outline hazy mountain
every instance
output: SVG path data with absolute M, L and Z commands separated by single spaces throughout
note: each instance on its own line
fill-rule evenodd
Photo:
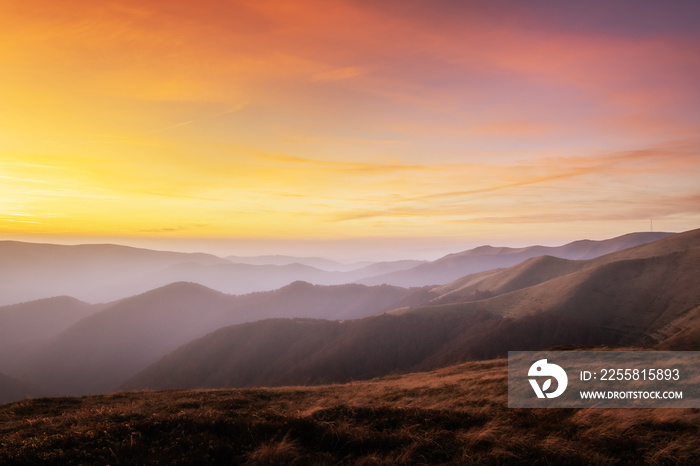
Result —
M 0 307 L 0 371 L 12 375 L 19 376 L 29 360 L 37 349 L 47 341 L 78 321 L 101 309 L 99 305 L 91 305 L 69 297 L 57 297 L 13 305 Z
M 120 295 L 137 294 L 133 291 L 142 292 L 164 286 L 168 284 L 181 281 L 194 282 L 227 294 L 244 294 L 277 289 L 297 281 L 303 281 L 319 285 L 337 285 L 356 282 L 358 279 L 373 275 L 380 271 L 395 271 L 409 268 L 417 263 L 417 261 L 396 261 L 398 262 L 378 263 L 350 272 L 330 272 L 306 265 L 299 264 L 275 265 L 255 265 L 231 263 L 220 264 L 181 263 L 158 271 L 143 275 L 121 287 Z
M 512 267 L 490 270 L 465 276 L 447 284 L 434 287 L 425 293 L 426 297 L 422 302 L 426 304 L 444 304 L 480 300 L 538 284 L 554 278 L 595 266 L 623 260 L 641 259 L 690 250 L 700 243 L 700 229 L 668 236 L 663 239 L 608 254 L 589 260 L 581 260 L 575 261 L 546 256 L 535 257 Z
M 344 275 L 338 275 L 343 284 L 359 279 L 411 268 L 427 261 L 416 260 L 405 260 L 377 262 L 368 262 L 342 263 L 321 258 L 315 257 L 302 257 L 279 255 L 266 255 L 249 257 L 237 256 L 227 256 L 226 259 L 238 264 L 287 266 L 285 265 L 303 265 L 329 272 L 348 272 Z M 299 276 L 299 281 L 303 278 Z
M 529 258 L 546 254 L 569 259 L 585 259 L 655 239 L 668 234 L 662 233 L 637 233 L 603 241 L 580 241 L 556 248 L 537 246 L 526 248 L 496 248 L 487 246 L 451 255 L 430 263 L 406 260 L 365 265 L 354 263 L 355 270 L 348 270 L 351 266 L 341 267 L 342 271 L 321 270 L 339 268 L 337 263 L 315 258 L 295 258 L 287 256 L 264 256 L 260 258 L 236 258 L 256 262 L 274 262 L 264 265 L 233 263 L 229 260 L 206 254 L 167 252 L 113 245 L 86 245 L 70 246 L 0 241 L 0 305 L 10 304 L 63 295 L 71 296 L 90 303 L 109 302 L 135 295 L 178 281 L 194 282 L 228 294 L 240 294 L 272 290 L 300 280 L 316 284 L 329 285 L 352 283 L 375 285 L 386 283 L 398 286 L 423 286 L 429 284 L 444 284 L 468 274 L 495 268 L 511 266 Z M 305 263 L 286 263 L 298 259 Z
M 112 245 L 89 245 L 69 246 L 27 243 L 12 241 L 0 241 L 0 305 L 10 304 L 62 295 L 68 295 L 91 303 L 108 302 L 132 296 L 178 281 L 194 282 L 227 294 L 243 294 L 277 289 L 296 281 L 303 281 L 323 285 L 335 285 L 353 282 L 373 275 L 407 269 L 416 265 L 420 261 L 401 261 L 372 264 L 360 263 L 344 268 L 356 268 L 349 271 L 329 271 L 298 263 L 284 263 L 288 260 L 297 259 L 286 256 L 270 256 L 256 259 L 252 262 L 275 262 L 282 265 L 261 265 L 233 263 L 229 260 L 206 254 L 166 252 Z M 308 262 L 323 266 L 343 265 L 321 259 L 309 258 Z
M 448 310 L 398 315 L 384 315 L 351 321 L 335 322 L 322 320 L 278 319 L 260 321 L 224 328 L 179 348 L 144 370 L 123 385 L 123 389 L 205 388 L 337 383 L 370 378 L 393 373 L 434 369 L 457 361 L 484 358 L 513 349 L 523 349 L 537 337 L 538 344 L 593 343 L 596 338 L 576 320 L 548 317 L 527 320 L 516 326 L 507 319 L 485 312 L 461 312 Z M 554 328 L 558 329 L 556 334 L 548 331 Z
M 72 246 L 4 241 L 0 241 L 0 304 L 10 304 L 55 296 L 66 295 L 90 302 L 105 302 L 129 296 L 150 289 L 141 287 L 140 277 L 181 263 L 214 264 L 229 264 L 227 260 L 206 254 L 167 252 L 113 245 L 82 245 Z
M 308 266 L 327 271 L 347 271 L 356 270 L 372 264 L 371 262 L 361 262 L 346 264 L 318 257 L 302 257 L 283 255 L 262 255 L 260 256 L 227 256 L 226 259 L 234 263 L 253 265 L 273 265 L 280 266 L 296 264 Z
M 488 299 L 476 300 L 442 307 L 471 312 L 488 312 L 514 318 L 540 313 L 556 313 L 579 317 L 605 330 L 620 343 L 657 343 L 682 333 L 693 331 L 700 301 L 700 284 L 696 278 L 700 273 L 700 230 L 692 230 L 651 243 L 581 262 L 557 264 L 562 271 L 579 270 L 563 274 L 529 287 L 502 294 L 497 287 L 481 289 L 482 292 L 497 295 Z M 491 279 L 507 277 L 527 263 L 513 268 L 495 272 Z M 418 308 L 402 312 L 423 312 L 427 309 Z M 540 261 L 536 260 L 531 263 L 535 265 Z
M 410 269 L 422 264 L 426 263 L 426 261 L 414 260 L 400 260 L 398 261 L 380 262 L 367 265 L 363 267 L 347 273 L 346 276 L 352 281 L 357 281 L 369 277 L 401 271 Z
M 444 289 L 445 297 L 464 291 L 465 302 L 407 308 L 387 315 L 346 322 L 298 320 L 267 320 L 221 329 L 180 348 L 143 371 L 125 384 L 127 388 L 221 387 L 342 382 L 397 372 L 429 369 L 465 360 L 503 356 L 509 350 L 539 349 L 562 344 L 655 346 L 689 350 L 700 350 L 700 340 L 692 338 L 700 333 L 700 230 L 694 230 L 629 250 L 611 254 L 588 261 L 569 261 L 545 257 L 480 276 L 481 284 L 491 284 L 480 291 L 495 295 L 477 300 L 457 282 Z
M 484 246 L 458 253 L 448 255 L 435 261 L 419 265 L 410 269 L 359 280 L 360 283 L 371 285 L 384 283 L 400 286 L 417 286 L 446 284 L 463 276 L 498 268 L 510 267 L 531 258 L 547 255 L 559 258 L 574 260 L 585 260 L 653 241 L 672 235 L 671 233 L 651 232 L 633 233 L 602 241 L 581 240 L 557 247 L 534 246 L 518 248 Z
M 25 384 L 16 379 L 0 373 L 0 404 L 7 403 L 25 398 L 31 395 L 29 390 Z
M 554 344 L 673 344 L 674 349 L 691 347 L 700 317 L 700 292 L 695 279 L 700 273 L 700 229 L 586 260 L 570 260 L 541 256 L 508 268 L 476 273 L 443 286 L 410 289 L 356 285 L 318 286 L 298 281 L 275 291 L 232 296 L 190 283 L 177 283 L 117 302 L 63 330 L 35 355 L 35 362 L 28 366 L 26 380 L 54 394 L 77 394 L 110 391 L 154 362 L 153 371 L 134 379 L 136 385 L 146 383 L 159 386 L 162 375 L 199 384 L 193 374 L 176 372 L 219 368 L 215 379 L 226 383 L 265 384 L 343 381 L 400 371 L 421 370 L 463 360 L 503 355 L 509 349 L 533 349 Z M 311 320 L 266 320 L 242 326 L 236 324 L 272 318 L 355 319 L 393 310 L 390 315 L 343 322 Z M 570 254 L 598 254 L 603 246 L 577 242 L 586 247 L 571 249 Z M 158 359 L 189 342 L 187 352 L 174 351 L 165 366 L 159 366 Z M 226 270 L 235 263 L 193 265 Z M 210 351 L 216 356 L 208 366 L 200 357 Z M 630 241 L 617 239 L 615 248 Z M 241 375 L 261 372 L 252 379 Z M 183 267 L 181 262 L 170 269 Z
M 232 324 L 279 316 L 323 317 L 329 319 L 348 319 L 380 313 L 395 307 L 394 303 L 403 300 L 414 291 L 389 286 L 369 287 L 361 285 L 316 286 L 298 282 L 276 291 L 256 293 L 243 296 L 231 296 L 191 283 L 175 283 L 138 296 L 118 301 L 104 310 L 78 322 L 59 335 L 39 352 L 36 363 L 28 369 L 27 380 L 53 394 L 77 394 L 102 392 L 115 389 L 124 380 L 179 346 L 216 329 Z
M 250 316 L 246 321 L 258 320 L 273 317 L 288 317 L 319 318 L 333 320 L 358 319 L 394 309 L 407 300 L 417 305 L 423 301 L 416 299 L 411 299 L 416 293 L 415 289 L 407 289 L 385 285 L 371 287 L 355 284 L 324 286 L 299 281 L 277 290 L 253 294 L 238 298 L 242 303 L 238 305 Z
M 340 272 L 328 272 L 308 266 L 299 264 L 292 264 L 279 266 L 275 265 L 222 264 L 212 265 L 191 263 L 181 263 L 150 274 L 141 278 L 141 283 L 149 289 L 160 287 L 170 283 L 181 281 L 190 281 L 229 294 L 244 294 L 261 291 L 273 290 L 299 280 L 322 284 L 337 284 L 343 281 Z

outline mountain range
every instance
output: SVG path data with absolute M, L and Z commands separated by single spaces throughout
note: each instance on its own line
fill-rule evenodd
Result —
M 405 287 L 445 284 L 465 275 L 496 268 L 512 266 L 529 258 L 546 255 L 570 259 L 586 259 L 662 238 L 670 233 L 635 233 L 603 241 L 579 241 L 558 247 L 533 246 L 524 248 L 498 248 L 487 246 L 449 255 L 432 262 L 407 260 L 354 265 L 358 267 L 352 271 L 339 264 L 317 258 L 291 258 L 287 256 L 264 256 L 256 258 L 222 258 L 208 254 L 159 251 L 114 245 L 78 245 L 74 246 L 0 241 L 0 306 L 65 295 L 90 303 L 105 303 L 132 296 L 179 281 L 197 283 L 227 294 L 240 294 L 273 290 L 297 281 L 323 285 L 355 283 L 374 285 L 386 284 Z M 238 263 L 231 260 L 240 260 L 247 263 Z
M 436 287 L 429 291 L 428 301 L 418 306 L 407 306 L 384 315 L 346 322 L 334 322 L 302 319 L 268 320 L 224 328 L 180 348 L 128 381 L 122 388 L 199 388 L 334 383 L 374 377 L 391 373 L 428 370 L 468 360 L 505 356 L 508 350 L 536 350 L 558 345 L 625 345 L 635 347 L 661 347 L 688 350 L 700 350 L 700 341 L 688 337 L 697 334 L 700 321 L 700 288 L 696 277 L 700 275 L 700 230 L 695 230 L 589 260 L 571 261 L 543 256 L 510 268 L 465 277 L 447 286 Z
M 311 285 L 304 282 L 296 282 L 278 290 L 238 296 L 224 294 L 193 283 L 178 282 L 146 293 L 96 308 L 71 298 L 58 298 L 0 308 L 0 319 L 8 322 L 3 331 L 16 334 L 12 343 L 24 351 L 0 352 L 0 371 L 26 381 L 44 394 L 71 394 L 98 393 L 116 389 L 124 380 L 179 346 L 219 328 L 234 324 L 275 317 L 302 317 L 332 319 L 355 319 L 381 313 L 396 307 L 397 303 L 412 302 L 410 298 L 417 290 L 386 286 L 369 287 L 355 284 L 328 286 Z M 69 325 L 50 327 L 43 320 L 29 319 L 30 312 L 37 314 L 54 305 L 55 319 L 65 318 L 67 322 L 80 312 L 93 312 Z M 26 310 L 27 319 L 11 319 L 19 310 Z
M 504 356 L 508 350 L 545 348 L 554 345 L 626 345 L 673 349 L 697 349 L 700 321 L 700 289 L 695 279 L 700 272 L 700 229 L 678 234 L 634 234 L 600 242 L 581 241 L 557 248 L 480 248 L 409 268 L 404 273 L 448 263 L 451 272 L 469 256 L 477 262 L 476 273 L 463 275 L 448 283 L 434 285 L 429 275 L 422 287 L 407 288 L 387 285 L 315 285 L 299 280 L 275 290 L 238 295 L 226 294 L 195 283 L 175 282 L 131 297 L 96 305 L 65 296 L 0 307 L 0 372 L 23 385 L 29 392 L 44 395 L 77 395 L 138 388 L 187 388 L 332 383 L 441 367 L 458 362 Z M 200 260 L 199 266 L 217 268 L 237 265 L 215 256 L 144 252 L 127 248 L 121 262 L 125 271 L 139 261 L 171 269 L 181 267 L 183 258 Z M 56 270 L 65 258 L 88 253 L 80 247 L 61 247 L 50 261 Z M 120 247 L 95 248 L 107 262 L 119 255 Z M 511 266 L 480 271 L 491 259 L 504 262 L 520 260 Z M 86 259 L 80 273 L 102 270 Z M 526 256 L 545 251 L 569 256 L 568 260 L 550 255 Z
M 557 247 L 533 246 L 518 248 L 483 246 L 458 253 L 450 254 L 435 261 L 418 265 L 406 270 L 393 272 L 359 280 L 359 282 L 367 285 L 385 283 L 400 286 L 417 286 L 446 284 L 466 275 L 493 269 L 513 266 L 528 259 L 547 255 L 559 258 L 575 260 L 586 260 L 661 239 L 670 235 L 670 233 L 658 232 L 637 232 L 602 241 L 582 240 L 576 241 Z

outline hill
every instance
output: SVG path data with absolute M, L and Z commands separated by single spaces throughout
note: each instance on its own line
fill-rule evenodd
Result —
M 207 254 L 160 251 L 107 244 L 70 246 L 9 241 L 0 241 L 0 306 L 64 295 L 70 296 L 91 303 L 103 303 L 125 298 L 179 281 L 194 282 L 227 294 L 240 294 L 277 289 L 298 280 L 323 285 L 358 283 L 372 286 L 384 284 L 412 287 L 447 283 L 468 274 L 495 268 L 511 266 L 530 258 L 546 254 L 569 259 L 584 259 L 661 238 L 669 233 L 636 233 L 604 241 L 579 241 L 555 248 L 536 246 L 525 248 L 495 248 L 487 246 L 447 256 L 434 262 L 406 261 L 382 262 L 374 264 L 356 264 L 350 267 L 315 258 L 298 258 L 302 263 L 293 262 L 295 258 L 280 256 L 239 259 L 250 263 L 234 263 L 226 259 Z
M 431 293 L 436 296 L 430 300 L 429 304 L 444 304 L 471 301 L 483 299 L 536 285 L 560 276 L 575 272 L 586 266 L 586 261 L 573 261 L 545 255 L 529 259 L 517 265 L 503 269 L 496 269 L 466 276 L 445 285 L 432 288 Z
M 452 366 L 432 372 L 415 373 L 341 385 L 234 390 L 141 392 L 121 393 L 91 397 L 26 400 L 0 407 L 0 463 L 20 465 L 53 463 L 58 464 L 354 464 L 606 464 L 611 465 L 644 464 L 688 465 L 700 462 L 697 441 L 700 430 L 700 411 L 693 409 L 507 409 L 507 375 L 505 359 Z
M 579 261 L 572 263 L 558 262 L 553 273 L 541 275 L 539 265 L 552 259 L 540 258 L 513 268 L 492 272 L 487 275 L 466 277 L 445 287 L 430 290 L 439 297 L 433 297 L 431 303 L 450 298 L 459 290 L 468 302 L 442 306 L 417 307 L 396 312 L 430 312 L 437 309 L 464 312 L 487 312 L 513 319 L 540 314 L 575 317 L 592 325 L 619 344 L 657 344 L 680 333 L 689 334 L 694 332 L 700 299 L 700 286 L 694 278 L 700 273 L 700 230 L 693 230 L 665 238 L 655 242 L 602 256 L 588 261 Z M 514 279 L 521 283 L 526 277 L 536 284 L 504 293 L 503 284 L 512 284 Z M 476 300 L 469 297 L 470 285 L 488 298 Z M 534 266 L 538 273 L 522 275 Z M 535 278 L 546 278 L 541 283 Z M 689 339 L 688 345 L 695 347 Z
M 586 260 L 654 241 L 670 236 L 672 233 L 652 232 L 639 232 L 601 241 L 581 240 L 557 247 L 534 246 L 518 248 L 484 246 L 458 253 L 448 255 L 435 261 L 419 265 L 410 269 L 359 280 L 358 282 L 369 285 L 385 283 L 400 286 L 420 286 L 446 284 L 467 275 L 494 269 L 513 266 L 531 258 L 547 255 L 559 258 L 573 260 Z
M 587 261 L 566 261 L 544 257 L 514 267 L 470 278 L 494 285 L 480 291 L 495 296 L 477 299 L 470 295 L 460 303 L 434 305 L 430 303 L 465 291 L 456 284 L 441 296 L 431 289 L 428 305 L 401 308 L 387 315 L 346 322 L 295 320 L 271 320 L 224 328 L 180 348 L 134 377 L 123 387 L 174 388 L 224 387 L 343 382 L 399 372 L 432 369 L 462 361 L 502 356 L 509 350 L 525 349 L 536 350 L 559 344 L 603 344 L 643 346 L 660 345 L 672 338 L 676 349 L 697 350 L 699 342 L 690 338 L 697 331 L 700 320 L 700 286 L 695 277 L 700 276 L 700 230 L 663 239 L 657 246 L 649 245 Z
M 176 282 L 193 282 L 227 294 L 242 294 L 274 290 L 299 280 L 322 285 L 336 285 L 350 283 L 369 276 L 407 269 L 421 261 L 400 261 L 371 264 L 364 263 L 347 266 L 316 258 L 295 258 L 284 256 L 264 256 L 256 258 L 239 258 L 248 263 L 236 263 L 209 254 L 160 251 L 107 244 L 70 246 L 9 241 L 0 241 L 0 306 L 64 295 L 92 303 L 110 302 L 140 294 Z M 293 262 L 299 259 L 302 263 Z
M 304 265 L 327 271 L 351 271 L 373 264 L 370 262 L 343 263 L 319 257 L 305 257 L 282 255 L 237 256 L 233 255 L 225 258 L 234 263 L 256 265 L 276 265 L 278 266 L 296 264 Z
M 11 375 L 20 376 L 34 350 L 78 321 L 101 309 L 101 306 L 91 305 L 69 297 L 56 297 L 13 305 L 0 307 L 0 371 Z
M 542 283 L 552 279 L 591 267 L 627 260 L 642 259 L 690 250 L 700 245 L 700 229 L 664 237 L 663 239 L 607 254 L 588 260 L 569 260 L 556 258 L 552 256 L 541 256 L 529 259 L 515 266 L 505 268 L 488 270 L 483 272 L 467 275 L 445 285 L 433 287 L 425 295 L 424 304 L 445 304 L 480 300 Z
M 22 399 L 28 397 L 30 393 L 27 385 L 16 379 L 0 373 L 0 404 L 6 403 Z
M 387 286 L 371 287 L 360 285 L 316 286 L 298 282 L 276 291 L 256 293 L 242 296 L 230 296 L 193 283 L 176 283 L 130 298 L 119 301 L 69 327 L 37 351 L 35 357 L 24 362 L 27 380 L 49 394 L 74 394 L 99 393 L 112 390 L 137 372 L 179 346 L 224 326 L 266 318 L 295 316 L 334 319 L 351 319 L 384 312 L 412 294 L 413 290 Z
M 0 305 L 16 303 L 63 295 L 68 295 L 91 303 L 112 301 L 151 289 L 147 283 L 140 282 L 143 276 L 181 263 L 192 263 L 208 265 L 231 263 L 223 259 L 208 254 L 159 251 L 107 244 L 81 245 L 72 246 L 11 241 L 0 241 Z

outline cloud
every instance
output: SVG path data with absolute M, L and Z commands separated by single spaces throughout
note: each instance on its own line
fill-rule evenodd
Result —
M 495 224 L 525 222 L 560 222 L 584 218 L 592 220 L 633 219 L 668 216 L 674 213 L 700 213 L 695 178 L 700 175 L 696 143 L 681 141 L 648 148 L 587 157 L 551 158 L 510 165 L 475 165 L 435 167 L 438 179 L 451 180 L 435 187 L 453 186 L 461 174 L 466 184 L 474 183 L 473 189 L 455 190 L 437 190 L 429 194 L 396 196 L 375 201 L 374 206 L 334 213 L 330 216 L 335 222 L 364 221 L 375 219 L 409 219 L 455 223 L 487 223 L 491 220 Z M 469 172 L 476 172 L 477 176 L 469 176 Z
M 340 81 L 350 79 L 367 74 L 368 70 L 362 67 L 354 66 L 337 68 L 315 74 L 312 78 L 312 81 Z

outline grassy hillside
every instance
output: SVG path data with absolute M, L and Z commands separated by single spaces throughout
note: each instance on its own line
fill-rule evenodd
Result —
M 430 291 L 437 296 L 428 302 L 433 305 L 479 300 L 533 286 L 564 275 L 575 272 L 585 267 L 586 262 L 567 260 L 545 255 L 526 260 L 520 264 L 508 268 L 492 270 L 466 276 L 448 284 L 434 288 Z
M 559 344 L 592 344 L 611 341 L 581 320 L 568 316 L 539 315 L 516 321 L 484 312 L 466 313 L 447 310 L 396 316 L 386 315 L 342 322 L 301 319 L 272 319 L 224 328 L 183 346 L 142 371 L 125 384 L 122 388 L 210 388 L 335 383 L 366 379 L 393 373 L 432 369 L 470 360 L 484 359 L 506 354 L 510 350 L 536 349 Z
M 700 302 L 700 287 L 695 277 L 700 276 L 700 247 L 689 250 L 641 259 L 616 261 L 586 268 L 578 272 L 553 279 L 537 285 L 483 300 L 449 306 L 437 307 L 432 309 L 452 309 L 464 312 L 491 312 L 514 318 L 540 313 L 555 313 L 575 316 L 614 335 L 618 344 L 653 344 L 671 336 L 674 332 L 688 327 L 679 324 Z M 426 312 L 428 308 L 418 308 L 412 312 Z
M 0 463 L 18 465 L 55 464 L 340 464 L 695 464 L 700 461 L 697 439 L 700 432 L 700 412 L 695 409 L 549 409 L 535 410 L 507 408 L 506 361 L 496 360 L 454 366 L 431 372 L 395 376 L 344 385 L 235 390 L 136 392 L 89 397 L 27 400 L 0 407 Z
M 700 341 L 695 338 L 700 327 L 700 289 L 696 277 L 700 276 L 700 247 L 667 253 L 671 248 L 664 239 L 659 256 L 652 247 L 635 253 L 642 258 L 617 260 L 614 253 L 606 261 L 575 262 L 545 257 L 479 277 L 480 284 L 491 283 L 495 288 L 472 288 L 471 293 L 503 293 L 481 299 L 463 295 L 468 287 L 447 288 L 446 297 L 461 295 L 467 302 L 402 308 L 387 315 L 346 322 L 295 320 L 268 320 L 220 329 L 178 349 L 133 377 L 124 388 L 207 388 L 342 382 L 380 376 L 390 373 L 432 369 L 460 362 L 506 356 L 508 350 L 535 350 L 558 344 L 598 344 L 644 346 L 668 345 L 672 349 L 699 350 Z M 681 245 L 685 245 L 685 237 L 679 236 Z
M 450 254 L 435 261 L 419 265 L 410 269 L 381 275 L 358 281 L 367 285 L 385 283 L 401 286 L 419 286 L 445 284 L 469 274 L 473 274 L 497 268 L 511 267 L 531 258 L 547 255 L 564 259 L 579 260 L 587 260 L 611 253 L 673 236 L 671 233 L 651 232 L 643 232 L 629 234 L 602 241 L 581 240 L 557 247 L 534 246 L 517 248 L 484 246 L 454 254 Z
M 31 358 L 17 356 L 16 360 L 24 365 L 24 374 L 27 381 L 53 395 L 74 395 L 99 393 L 114 390 L 127 379 L 176 348 L 217 329 L 230 325 L 273 317 L 307 317 L 331 319 L 347 319 L 363 317 L 383 312 L 394 307 L 393 303 L 402 302 L 413 294 L 413 290 L 387 286 L 369 287 L 355 284 L 331 286 L 314 286 L 300 281 L 278 290 L 241 296 L 227 295 L 193 283 L 175 283 L 141 295 L 119 301 L 73 325 L 31 354 Z
M 0 403 L 5 403 L 24 398 L 30 395 L 28 387 L 23 383 L 9 376 L 0 373 Z

